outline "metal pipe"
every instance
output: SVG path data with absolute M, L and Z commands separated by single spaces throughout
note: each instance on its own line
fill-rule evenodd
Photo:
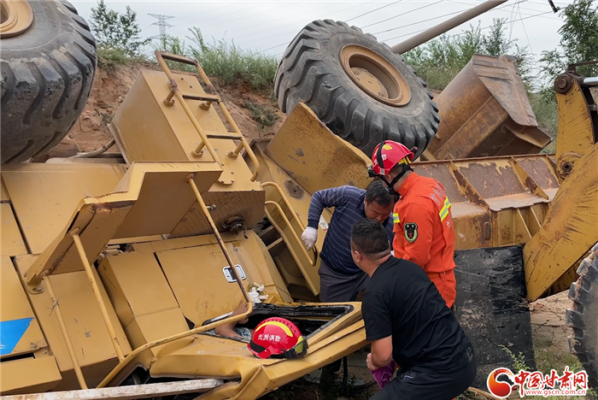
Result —
M 62 314 L 59 304 L 50 281 L 49 276 L 45 276 L 43 280 L 44 280 L 46 287 L 51 298 L 53 304 L 52 309 L 56 311 L 56 315 L 59 323 L 60 328 L 64 337 L 68 352 L 78 381 L 81 389 L 88 389 L 81 368 L 79 364 L 69 335 Z
M 226 248 L 223 240 L 218 230 L 200 193 L 193 179 L 194 175 L 192 174 L 188 180 L 188 182 L 192 188 L 198 203 L 212 230 L 224 255 L 226 260 L 229 264 L 231 271 L 235 278 L 238 284 L 245 299 L 248 303 L 252 303 L 251 298 L 245 289 L 241 280 L 238 274 L 234 263 L 231 257 Z
M 588 77 L 583 80 L 583 84 L 581 84 L 585 87 L 598 87 L 598 77 Z
M 398 54 L 402 54 L 448 31 L 476 17 L 493 8 L 506 2 L 508 0 L 489 0 L 446 21 L 400 43 L 392 47 L 392 51 Z
M 120 362 L 125 358 L 117 338 L 116 334 L 109 317 L 107 309 L 94 276 L 79 235 L 78 232 L 72 235 L 76 247 L 89 281 L 92 287 L 92 290 L 100 307 L 101 313 L 117 356 Z
M 99 148 L 95 150 L 88 152 L 84 153 L 80 153 L 74 156 L 68 158 L 91 158 L 95 157 L 104 153 L 111 147 L 115 144 L 115 139 L 112 139 L 111 141 Z

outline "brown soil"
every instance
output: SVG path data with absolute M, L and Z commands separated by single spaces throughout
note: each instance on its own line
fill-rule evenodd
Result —
M 43 162 L 52 157 L 69 157 L 81 152 L 87 152 L 99 148 L 110 141 L 112 137 L 108 129 L 108 125 L 140 73 L 141 68 L 158 70 L 157 64 L 138 64 L 129 66 L 98 67 L 91 94 L 83 113 L 61 143 L 44 156 L 38 157 L 34 161 Z M 248 139 L 273 136 L 285 120 L 285 116 L 269 98 L 268 95 L 253 92 L 247 85 L 222 86 L 217 78 L 210 78 L 239 128 Z M 262 128 L 251 118 L 251 113 L 245 106 L 246 102 L 251 102 L 273 110 L 279 117 L 274 126 Z M 118 152 L 117 146 L 113 146 L 108 152 Z

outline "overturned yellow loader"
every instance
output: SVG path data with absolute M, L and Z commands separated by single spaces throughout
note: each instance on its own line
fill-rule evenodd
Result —
M 203 90 L 212 86 L 195 60 L 156 53 L 164 72 L 143 71 L 110 125 L 127 164 L 78 162 L 14 165 L 2 169 L 2 212 L 6 222 L 2 238 L 2 356 L 0 374 L 3 395 L 78 390 L 74 397 L 127 397 L 137 389 L 134 384 L 142 382 L 147 397 L 180 393 L 203 393 L 208 399 L 255 398 L 361 348 L 366 341 L 359 303 L 335 304 L 295 303 L 265 244 L 252 229 L 272 206 L 265 198 L 265 187 L 283 191 L 273 183 L 257 181 L 259 166 L 249 169 L 240 152 L 257 161 L 216 92 Z M 248 328 L 273 315 L 294 321 L 308 340 L 309 352 L 302 360 L 258 359 L 248 350 L 246 342 L 206 333 L 219 325 L 249 317 Z M 163 59 L 197 66 L 199 77 L 171 73 Z M 249 310 L 242 315 L 228 316 L 241 299 L 250 302 Z M 253 303 L 247 291 L 261 285 L 263 302 Z M 306 254 L 312 261 L 318 254 Z

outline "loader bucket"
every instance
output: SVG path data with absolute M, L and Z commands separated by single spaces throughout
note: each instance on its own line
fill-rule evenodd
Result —
M 465 67 L 435 99 L 438 105 L 441 120 L 438 132 L 423 155 L 428 160 L 439 160 L 507 155 L 534 154 L 539 152 L 553 140 L 539 128 L 527 97 L 523 83 L 517 70 L 514 57 L 508 56 L 496 57 L 476 54 Z

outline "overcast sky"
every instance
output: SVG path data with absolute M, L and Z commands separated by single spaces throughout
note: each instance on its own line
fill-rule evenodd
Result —
M 316 19 L 333 19 L 347 22 L 375 35 L 378 39 L 392 46 L 414 35 L 482 2 L 481 0 L 410 0 L 388 1 L 243 1 L 204 1 L 106 0 L 108 7 L 122 13 L 128 4 L 137 14 L 143 37 L 158 36 L 157 19 L 147 14 L 163 14 L 171 17 L 166 22 L 172 26 L 167 28 L 168 34 L 183 38 L 189 35 L 188 29 L 194 26 L 199 27 L 208 41 L 222 39 L 233 40 L 240 47 L 280 57 L 290 41 L 306 24 Z M 452 30 L 449 34 L 457 34 L 480 21 L 482 29 L 492 24 L 492 18 L 506 18 L 510 21 L 506 33 L 521 46 L 527 46 L 537 59 L 542 51 L 557 48 L 560 37 L 557 31 L 562 24 L 561 14 L 554 14 L 547 0 L 510 0 L 505 3 L 475 19 Z M 89 21 L 92 9 L 97 2 L 72 0 L 80 14 Z M 563 8 L 573 0 L 558 0 L 553 3 Z

